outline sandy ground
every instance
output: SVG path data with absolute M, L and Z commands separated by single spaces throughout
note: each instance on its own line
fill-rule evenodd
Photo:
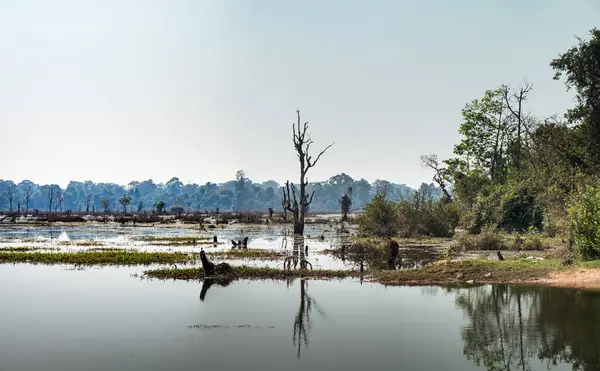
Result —
M 548 277 L 537 280 L 533 283 L 552 286 L 561 287 L 600 289 L 600 268 L 577 268 L 566 271 L 556 272 L 551 273 Z

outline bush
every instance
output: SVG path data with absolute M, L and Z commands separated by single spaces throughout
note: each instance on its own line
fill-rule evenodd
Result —
M 364 208 L 364 213 L 357 218 L 358 223 L 359 233 L 363 235 L 368 235 L 382 237 L 394 236 L 398 234 L 399 228 L 398 208 L 395 203 L 386 199 L 384 195 L 380 194 L 376 194 L 372 199 Z
M 502 237 L 498 232 L 491 230 L 487 230 L 476 236 L 463 234 L 458 239 L 456 245 L 453 250 L 458 251 L 468 251 L 489 250 L 493 250 L 493 251 L 506 249 L 506 246 Z
M 367 205 L 363 214 L 358 218 L 359 232 L 364 235 L 369 235 L 382 237 L 389 236 L 394 236 L 400 233 L 404 237 L 426 236 L 437 237 L 452 237 L 460 217 L 459 206 L 454 203 L 448 203 L 442 200 L 435 201 L 425 197 L 419 192 L 415 192 L 409 200 L 403 200 L 397 203 L 388 200 L 382 195 L 376 195 Z
M 475 200 L 472 213 L 468 215 L 466 222 L 466 226 L 469 232 L 473 234 L 479 234 L 484 227 L 498 228 L 508 232 L 523 232 L 532 229 L 542 230 L 544 218 L 544 210 L 541 204 L 537 199 L 537 193 L 534 189 L 522 184 L 515 185 L 496 186 L 488 188 L 487 194 L 479 194 Z
M 410 200 L 403 200 L 398 203 L 398 212 L 400 223 L 401 233 L 403 237 L 425 236 L 438 237 L 452 237 L 460 219 L 459 206 L 454 203 L 448 203 L 443 200 L 434 201 L 428 198 L 423 197 L 419 192 L 415 192 Z
M 499 221 L 498 226 L 506 231 L 525 231 L 532 227 L 541 231 L 543 220 L 543 209 L 536 199 L 536 195 L 527 188 L 519 188 L 513 193 L 504 196 L 501 208 L 501 217 Z
M 587 187 L 587 189 L 577 197 L 571 203 L 568 209 L 568 219 L 569 225 L 573 234 L 575 245 L 578 255 L 585 260 L 592 260 L 600 257 L 600 189 L 595 187 Z

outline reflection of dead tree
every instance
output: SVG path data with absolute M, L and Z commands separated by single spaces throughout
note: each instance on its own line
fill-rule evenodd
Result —
M 310 314 L 313 307 L 316 309 L 321 317 L 325 319 L 325 313 L 318 305 L 314 299 L 307 294 L 307 282 L 304 280 L 300 280 L 300 305 L 294 320 L 293 345 L 297 347 L 297 358 L 301 357 L 302 343 L 305 349 L 308 345 L 308 335 L 311 329 Z
M 300 235 L 294 235 L 294 244 L 293 251 L 292 255 L 285 258 L 284 261 L 284 269 L 290 270 L 292 263 L 295 270 L 299 262 L 300 265 L 300 269 L 307 269 L 308 265 L 312 271 L 313 268 L 312 264 L 306 259 L 307 248 L 304 248 L 304 237 Z
M 210 279 L 205 279 L 202 286 L 200 294 L 200 300 L 204 302 L 207 291 L 211 288 L 210 287 L 216 283 L 220 286 L 225 287 L 229 285 L 233 280 L 232 278 L 228 278 L 226 277 L 218 280 L 209 278 Z

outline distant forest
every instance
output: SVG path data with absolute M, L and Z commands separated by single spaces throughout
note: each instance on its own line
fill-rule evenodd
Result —
M 271 207 L 277 212 L 281 210 L 281 185 L 274 181 L 255 183 L 245 177 L 243 171 L 238 171 L 236 179 L 220 184 L 210 182 L 203 185 L 182 183 L 176 176 L 165 183 L 156 183 L 151 179 L 143 181 L 133 181 L 125 186 L 111 183 L 102 183 L 71 181 L 65 189 L 55 184 L 39 185 L 27 180 L 16 184 L 12 181 L 0 180 L 0 210 L 6 211 L 21 212 L 36 210 L 40 212 L 54 212 L 70 210 L 74 212 L 110 212 L 123 211 L 123 198 L 127 199 L 125 206 L 128 212 L 140 212 L 167 211 L 175 207 L 181 207 L 186 212 L 217 210 L 224 211 L 265 211 Z M 355 180 L 347 174 L 342 173 L 331 177 L 326 181 L 311 183 L 307 188 L 309 192 L 314 191 L 314 197 L 310 207 L 310 212 L 332 212 L 340 210 L 339 201 L 344 194 L 351 196 L 353 210 L 360 209 L 378 192 L 384 192 L 388 199 L 396 201 L 409 198 L 416 190 L 403 184 L 396 184 L 383 180 L 377 180 L 371 184 L 366 179 Z M 441 190 L 434 185 L 423 183 L 419 189 L 426 197 L 437 198 L 441 197 Z

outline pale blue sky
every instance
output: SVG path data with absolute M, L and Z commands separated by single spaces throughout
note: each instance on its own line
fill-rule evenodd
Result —
M 1 143 L 0 178 L 62 184 L 72 179 L 123 183 L 151 178 L 161 183 L 176 175 L 186 182 L 224 181 L 233 178 L 239 168 L 255 181 L 297 179 L 297 161 L 291 142 L 291 125 L 298 107 L 304 120 L 309 120 L 316 151 L 333 141 L 337 142 L 309 175 L 309 180 L 321 180 L 341 172 L 372 181 L 379 178 L 416 186 L 432 177 L 419 163 L 419 155 L 434 152 L 448 157 L 457 139 L 463 104 L 504 83 L 517 85 L 525 79 L 537 85 L 530 106 L 537 115 L 560 113 L 572 105 L 572 95 L 566 92 L 562 82 L 553 81 L 549 61 L 576 43 L 575 35 L 584 36 L 600 19 L 600 2 L 593 0 L 459 0 L 368 1 L 182 0 L 0 0 L 0 139 Z

